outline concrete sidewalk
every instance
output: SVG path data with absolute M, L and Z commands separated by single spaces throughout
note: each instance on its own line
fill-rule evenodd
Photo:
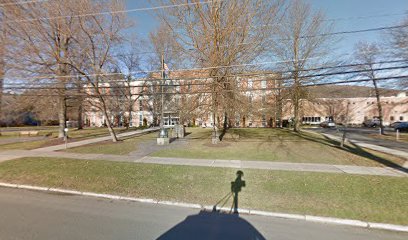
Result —
M 408 177 L 408 173 L 401 170 L 385 167 L 369 167 L 349 165 L 314 164 L 310 163 L 297 163 L 279 162 L 257 161 L 230 160 L 210 159 L 167 158 L 155 157 L 148 157 L 138 158 L 130 155 L 91 154 L 81 154 L 77 153 L 40 151 L 20 150 L 11 150 L 0 153 L 0 162 L 25 157 L 41 157 L 62 158 L 92 160 L 103 160 L 125 162 L 130 162 L 152 164 L 174 165 L 191 166 L 218 167 L 230 168 L 251 169 L 274 170 L 309 172 L 315 172 L 364 175 L 390 176 L 397 177 Z
M 75 142 L 69 143 L 67 144 L 67 148 L 72 148 L 86 145 L 105 141 L 111 140 L 111 136 L 106 136 L 104 137 L 94 138 Z M 120 134 L 117 135 L 118 138 L 128 137 L 137 135 L 145 133 L 149 133 L 152 132 L 157 131 L 161 128 L 157 127 L 154 127 L 156 128 L 150 128 L 142 130 L 133 131 Z M 62 145 L 50 146 L 51 147 L 38 148 L 31 151 L 38 152 L 49 152 L 63 150 L 65 149 L 65 144 L 60 144 Z

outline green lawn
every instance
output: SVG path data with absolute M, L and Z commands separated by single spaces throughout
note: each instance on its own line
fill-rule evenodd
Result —
M 336 142 L 325 138 L 317 134 L 311 134 L 307 133 L 297 134 L 285 129 L 266 129 L 262 128 L 230 129 L 222 142 L 218 145 L 211 145 L 211 129 L 192 128 L 187 130 L 193 133 L 189 137 L 191 138 L 186 146 L 155 152 L 151 155 L 159 157 L 172 157 L 191 158 L 214 159 L 258 160 L 267 161 L 310 163 L 337 164 L 371 166 L 377 166 L 382 165 L 378 162 L 394 162 L 403 163 L 400 159 L 358 148 L 359 147 L 349 146 L 345 149 L 340 148 Z
M 41 158 L 27 158 L 0 163 L 0 181 L 12 183 L 31 184 L 40 186 L 55 187 L 147 198 L 188 202 L 213 205 L 230 191 L 230 182 L 234 180 L 236 169 L 216 168 L 127 163 L 123 162 L 94 161 Z M 240 195 L 240 207 L 254 209 L 283 212 L 356 219 L 377 222 L 381 222 L 408 225 L 408 178 L 369 176 L 323 173 L 316 173 L 256 170 L 244 170 L 245 187 Z
M 24 142 L 11 143 L 7 144 L 0 144 L 0 150 L 12 150 L 16 149 L 29 150 L 46 146 L 59 144 L 63 144 L 65 142 L 61 139 L 57 139 L 58 133 L 58 127 L 50 127 L 46 130 L 39 130 L 38 136 L 45 136 L 44 139 L 34 141 Z M 106 136 L 110 134 L 107 128 L 85 128 L 80 130 L 73 128 L 68 131 L 70 141 L 77 141 L 92 138 Z M 5 138 L 18 138 L 20 132 L 19 131 L 15 132 L 2 132 L 2 136 L 0 136 L 0 139 Z M 137 130 L 132 128 L 127 130 L 124 128 L 116 128 L 115 130 L 117 134 L 129 131 Z M 35 127 L 30 128 L 26 127 L 21 131 L 26 131 L 30 130 L 35 131 Z M 45 137 L 47 135 L 49 137 Z

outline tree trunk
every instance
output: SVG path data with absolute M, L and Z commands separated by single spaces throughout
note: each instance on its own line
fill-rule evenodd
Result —
M 109 117 L 107 111 L 106 105 L 104 100 L 103 97 L 100 96 L 99 99 L 102 105 L 103 115 L 104 113 L 106 124 L 107 126 L 111 137 L 113 142 L 117 142 L 118 140 L 115 132 L 113 128 L 112 122 Z
M 4 72 L 4 68 L 3 51 L 3 46 L 1 42 L 0 49 L 0 123 L 4 122 L 3 121 L 2 106 L 3 90 Z M 0 131 L 0 135 L 1 137 L 1 133 Z
M 3 120 L 2 107 L 3 89 L 3 84 L 5 72 L 5 62 L 3 57 L 5 52 L 5 42 L 4 44 L 5 36 L 5 31 L 3 28 L 3 23 L 4 19 L 0 19 L 2 21 L 0 27 L 0 124 Z M 2 135 L 0 131 L 0 136 Z
M 78 115 L 77 119 L 78 123 L 78 128 L 76 129 L 80 130 L 83 129 L 83 121 L 82 116 L 83 112 L 82 101 L 79 103 L 78 110 Z
M 132 119 L 132 104 L 130 100 L 129 104 L 128 113 L 127 120 L 126 129 L 128 129 L 130 127 Z
M 110 120 L 108 115 L 107 115 L 106 111 L 104 111 L 104 115 L 106 120 L 106 124 L 108 128 L 109 132 L 113 142 L 117 142 L 118 140 L 115 132 L 113 128 L 111 120 Z
M 377 101 L 377 105 L 379 117 L 380 125 L 380 134 L 383 135 L 384 135 L 383 117 L 382 106 L 380 97 L 380 93 L 378 88 L 377 83 L 375 79 L 373 79 L 374 89 L 375 87 L 375 93 Z
M 59 131 L 58 138 L 65 138 L 66 136 L 65 130 L 66 126 L 66 98 L 64 94 L 62 93 L 60 93 L 59 100 L 58 104 L 59 104 L 58 112 L 59 126 Z
M 219 138 L 221 142 L 226 133 L 228 128 L 228 119 L 227 112 L 225 112 L 224 115 L 223 129 L 222 132 L 219 137 Z
M 293 125 L 294 129 L 295 132 L 299 132 L 300 128 L 299 119 L 299 100 L 298 93 L 295 93 L 294 104 L 294 117 L 293 121 L 294 121 Z

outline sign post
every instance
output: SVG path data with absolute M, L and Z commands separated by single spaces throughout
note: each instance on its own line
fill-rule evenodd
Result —
M 67 149 L 68 135 L 68 128 L 64 128 L 65 135 L 64 140 L 65 138 L 65 149 Z

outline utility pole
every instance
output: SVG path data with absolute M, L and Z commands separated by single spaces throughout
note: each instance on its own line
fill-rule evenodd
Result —
M 5 27 L 5 16 L 3 13 L 2 9 L 0 9 L 0 122 L 2 121 L 2 117 L 1 119 L 2 113 L 2 106 L 3 90 L 3 86 L 5 71 L 5 63 L 4 59 L 5 49 L 6 32 Z M 1 136 L 1 131 L 0 134 Z

